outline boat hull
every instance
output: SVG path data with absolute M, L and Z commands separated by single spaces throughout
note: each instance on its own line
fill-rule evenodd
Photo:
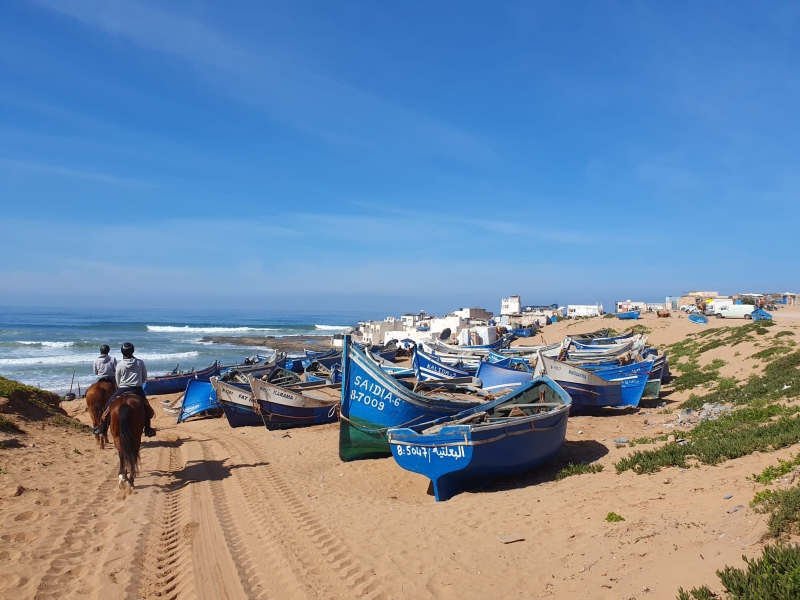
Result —
M 385 433 L 389 427 L 407 426 L 455 414 L 479 403 L 422 396 L 408 390 L 387 374 L 363 353 L 354 348 L 349 336 L 345 336 L 344 346 L 339 447 L 340 460 L 346 461 L 385 456 L 389 456 L 391 452 Z
M 199 371 L 185 374 L 161 376 L 146 380 L 143 386 L 146 395 L 158 395 L 181 392 L 187 389 L 187 385 L 192 381 L 200 381 L 208 382 L 212 376 L 217 376 L 220 372 L 218 362 L 215 361 L 211 366 Z
M 424 475 L 431 480 L 436 501 L 445 501 L 457 493 L 486 478 L 519 474 L 545 463 L 557 455 L 563 446 L 569 413 L 569 395 L 548 377 L 540 377 L 528 383 L 523 387 L 484 407 L 478 407 L 481 412 L 490 406 L 506 403 L 509 399 L 533 390 L 531 396 L 536 397 L 543 382 L 547 381 L 550 389 L 558 389 L 564 403 L 562 407 L 549 412 L 514 418 L 500 419 L 501 423 L 470 425 L 445 425 L 436 433 L 426 434 L 410 428 L 390 429 L 388 435 L 394 460 L 404 469 Z M 451 416 L 453 423 L 462 420 L 462 415 L 469 416 L 474 410 Z
M 260 415 L 256 410 L 254 400 L 252 394 L 249 389 L 244 389 L 234 385 L 219 381 L 213 378 L 211 382 L 216 392 L 217 396 L 229 425 L 233 428 L 249 426 L 263 426 L 263 421 Z
M 177 419 L 178 424 L 192 417 L 200 415 L 207 416 L 217 416 L 222 412 L 222 408 L 218 400 L 214 389 L 210 382 L 206 381 L 188 381 L 184 394 L 184 396 Z

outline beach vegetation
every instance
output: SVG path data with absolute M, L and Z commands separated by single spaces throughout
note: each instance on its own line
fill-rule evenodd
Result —
M 626 520 L 620 515 L 614 512 L 609 512 L 605 518 L 606 522 L 621 522 Z
M 669 438 L 669 434 L 665 434 L 663 435 L 654 437 L 646 436 L 634 439 L 629 442 L 629 446 L 633 447 L 637 445 L 650 444 L 656 443 L 660 441 L 665 441 Z
M 794 332 L 788 330 L 784 330 L 779 332 L 773 337 L 777 338 L 786 337 L 795 335 Z
M 764 546 L 760 557 L 752 559 L 742 556 L 747 566 L 743 569 L 729 566 L 715 572 L 724 588 L 726 600 L 768 599 L 773 600 L 792 600 L 800 598 L 800 545 L 782 545 Z M 722 597 L 713 592 L 705 585 L 687 592 L 680 587 L 677 600 L 722 600 Z
M 617 473 L 631 470 L 638 474 L 653 473 L 665 467 L 690 468 L 689 460 L 708 465 L 714 465 L 759 451 L 769 452 L 800 442 L 800 420 L 796 416 L 800 408 L 773 404 L 763 406 L 742 408 L 713 421 L 705 421 L 686 433 L 687 441 L 682 444 L 670 442 L 657 449 L 637 451 L 615 463 Z
M 794 457 L 787 460 L 778 459 L 778 464 L 773 466 L 768 466 L 759 474 L 754 474 L 750 477 L 748 479 L 752 481 L 764 484 L 769 484 L 774 480 L 792 471 L 797 467 L 800 466 L 800 453 Z
M 78 421 L 67 416 L 60 407 L 61 398 L 56 394 L 20 383 L 0 376 L 0 397 L 5 398 L 2 402 L 5 412 L 19 415 L 28 420 L 45 421 L 51 424 L 61 426 L 67 426 L 81 432 L 92 430 Z
M 750 503 L 757 512 L 769 515 L 767 530 L 764 535 L 764 539 L 772 538 L 781 540 L 800 533 L 800 486 L 795 486 L 791 488 L 771 491 L 771 494 L 763 494 Z
M 610 319 L 615 318 L 616 315 L 613 313 L 607 313 L 602 317 L 605 319 Z
M 556 476 L 556 480 L 559 481 L 569 476 L 590 473 L 598 473 L 603 471 L 603 465 L 596 464 L 570 463 L 567 466 L 559 471 Z

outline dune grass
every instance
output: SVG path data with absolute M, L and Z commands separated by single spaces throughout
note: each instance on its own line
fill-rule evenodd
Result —
M 794 470 L 796 466 L 800 466 L 800 453 L 794 457 L 788 460 L 784 460 L 778 459 L 778 464 L 774 466 L 768 466 L 759 474 L 754 474 L 748 478 L 749 480 L 767 485 L 776 479 Z
M 598 473 L 603 471 L 604 466 L 596 464 L 570 463 L 567 466 L 559 471 L 556 476 L 556 480 L 559 481 L 567 477 L 575 475 L 591 473 Z
M 743 569 L 728 566 L 716 573 L 725 590 L 725 597 L 717 596 L 706 586 L 695 588 L 688 592 L 680 588 L 677 596 L 678 600 L 761 600 L 795 600 L 800 597 L 800 545 L 778 545 L 764 547 L 760 557 L 753 559 L 742 556 L 747 568 Z

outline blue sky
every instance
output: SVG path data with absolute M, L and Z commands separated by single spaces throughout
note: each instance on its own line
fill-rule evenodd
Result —
M 534 3 L 422 2 L 130 2 L 98 0 L 11 0 L 0 5 L 0 291 L 0 304 L 264 308 L 439 310 L 477 304 L 499 310 L 499 297 L 518 292 L 526 303 L 611 301 L 627 297 L 655 300 L 696 287 L 730 292 L 798 288 L 800 160 L 800 6 L 795 3 L 695 2 Z

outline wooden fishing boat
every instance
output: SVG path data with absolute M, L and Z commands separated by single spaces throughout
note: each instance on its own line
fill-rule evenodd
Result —
M 401 380 L 390 377 L 372 360 L 354 348 L 350 336 L 344 336 L 343 379 L 341 393 L 341 407 L 339 453 L 341 460 L 346 461 L 387 455 L 391 453 L 385 432 L 389 427 L 408 426 L 455 414 L 480 403 L 476 394 L 450 398 L 429 397 L 412 391 L 402 385 Z
M 486 362 L 482 362 L 478 369 L 476 376 L 481 382 L 481 390 L 495 393 L 504 390 L 510 390 L 514 388 L 519 387 L 529 382 L 533 379 L 533 374 L 526 369 L 522 370 L 508 366 L 503 366 L 497 363 Z
M 573 340 L 577 340 L 583 342 L 587 342 L 593 339 L 600 338 L 608 338 L 611 329 L 605 328 L 607 329 L 596 330 L 598 331 L 582 334 L 574 334 L 570 336 Z
M 258 379 L 253 378 L 250 383 L 253 394 L 265 426 L 269 430 L 331 423 L 337 420 L 337 406 L 341 397 L 340 384 L 305 384 L 289 387 L 280 387 Z
M 573 342 L 578 348 L 579 344 L 586 346 L 607 345 L 616 343 L 631 338 L 634 334 L 633 330 L 617 336 L 605 337 L 598 336 L 587 339 L 583 339 L 579 336 L 570 336 Z M 607 332 L 610 330 L 604 330 Z
M 177 424 L 195 416 L 218 416 L 222 411 L 222 407 L 218 401 L 217 397 L 210 381 L 190 380 L 186 386 L 177 419 Z
M 263 421 L 252 393 L 249 384 L 242 385 L 222 381 L 216 377 L 212 377 L 211 383 L 228 422 L 232 428 L 247 426 L 263 426 Z
M 689 322 L 690 321 L 697 324 L 704 324 L 702 325 L 708 324 L 708 319 L 705 315 L 698 313 L 692 313 L 688 315 Z
M 220 371 L 218 361 L 214 361 L 210 366 L 199 371 L 179 372 L 176 370 L 166 375 L 153 377 L 146 380 L 143 386 L 146 396 L 183 392 L 190 381 L 203 381 L 208 382 L 211 376 L 219 375 Z
M 633 310 L 635 311 L 621 312 L 615 313 L 618 319 L 625 320 L 635 320 L 639 318 L 640 314 L 640 310 Z
M 545 463 L 557 455 L 564 443 L 571 402 L 569 394 L 548 376 L 536 378 L 497 400 L 433 422 L 402 428 L 389 428 L 387 435 L 394 460 L 404 469 L 424 475 L 431 480 L 436 501 L 445 501 L 457 493 L 486 478 L 518 474 Z
M 620 406 L 638 407 L 640 401 L 643 396 L 645 388 L 650 377 L 654 362 L 653 360 L 639 362 L 633 362 L 625 366 L 609 367 L 603 367 L 595 369 L 589 368 L 583 369 L 598 375 L 607 381 L 619 381 L 621 385 L 621 401 Z
M 547 375 L 564 388 L 571 397 L 574 406 L 594 406 L 598 407 L 617 406 L 622 405 L 622 384 L 618 381 L 608 381 L 593 373 L 564 362 L 560 362 L 545 356 L 540 356 L 534 372 L 535 376 Z
M 462 377 L 468 377 L 471 375 L 468 371 L 451 366 L 437 360 L 437 358 L 418 349 L 415 348 L 412 362 L 416 378 L 419 381 L 444 380 Z
M 436 340 L 428 344 L 435 350 L 451 354 L 471 354 L 485 356 L 490 351 L 505 348 L 509 345 L 513 336 L 503 336 L 492 344 L 480 345 L 454 345 L 448 344 L 440 340 Z

